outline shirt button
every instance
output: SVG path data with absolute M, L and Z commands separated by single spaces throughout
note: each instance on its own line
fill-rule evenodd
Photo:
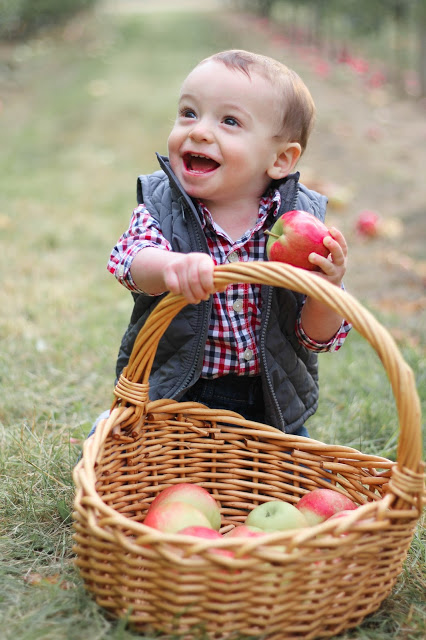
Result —
M 253 352 L 251 349 L 247 348 L 244 352 L 243 354 L 243 358 L 247 361 L 250 361 L 253 357 Z
M 233 304 L 233 308 L 235 312 L 240 313 L 243 309 L 243 302 L 241 299 L 237 299 Z
M 233 252 L 229 254 L 227 259 L 228 259 L 229 262 L 235 262 L 239 260 L 238 256 L 236 252 Z
M 123 265 L 118 265 L 116 269 L 116 277 L 122 278 L 124 274 L 125 269 Z

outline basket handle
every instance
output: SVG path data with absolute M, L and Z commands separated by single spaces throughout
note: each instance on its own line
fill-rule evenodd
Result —
M 223 289 L 227 284 L 247 283 L 277 286 L 306 294 L 327 305 L 352 324 L 355 329 L 373 346 L 382 362 L 390 381 L 395 398 L 399 421 L 400 431 L 397 454 L 399 470 L 410 470 L 417 475 L 421 473 L 421 419 L 420 404 L 413 372 L 404 359 L 389 332 L 350 294 L 331 284 L 314 273 L 282 263 L 254 261 L 245 263 L 238 262 L 215 267 L 214 280 L 216 290 Z M 172 320 L 187 303 L 183 296 L 168 293 L 159 303 L 152 312 L 136 339 L 128 365 L 122 375 L 122 379 L 126 382 L 143 384 L 147 390 L 149 377 L 159 340 Z M 119 399 L 122 395 L 117 391 L 116 395 Z

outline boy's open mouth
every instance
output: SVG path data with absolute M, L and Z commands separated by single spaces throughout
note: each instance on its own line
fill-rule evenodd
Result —
M 220 166 L 216 161 L 208 157 L 207 156 L 189 153 L 185 153 L 183 157 L 184 164 L 186 170 L 197 173 L 206 173 L 210 172 L 214 170 Z

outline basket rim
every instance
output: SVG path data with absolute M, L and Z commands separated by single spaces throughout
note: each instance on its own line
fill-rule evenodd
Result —
M 73 477 L 76 488 L 85 493 L 85 501 L 90 501 L 90 506 L 102 515 L 103 524 L 123 527 L 141 539 L 142 545 L 145 537 L 149 542 L 168 543 L 194 545 L 194 537 L 166 533 L 153 529 L 118 512 L 103 501 L 96 490 L 94 464 L 98 454 L 120 416 L 126 412 L 125 408 L 117 407 L 111 411 L 110 416 L 100 421 L 95 432 L 84 442 L 83 455 L 73 470 Z M 333 523 L 328 521 L 302 529 L 269 533 L 262 537 L 262 545 L 267 546 L 287 542 L 293 547 L 312 539 L 316 539 L 319 535 L 342 528 L 342 522 L 337 520 Z M 244 431 L 251 431 L 253 435 L 267 435 L 287 443 L 291 447 L 291 442 L 304 443 L 318 449 L 324 449 L 324 453 L 330 450 L 330 445 L 313 439 L 286 434 L 272 427 L 258 423 L 251 423 L 240 417 L 234 420 L 243 426 Z M 388 491 L 384 496 L 361 504 L 344 524 L 352 524 L 378 513 L 380 522 L 388 521 L 395 495 Z M 384 457 L 361 453 L 357 449 L 341 445 L 333 446 L 333 450 L 342 453 L 361 455 L 365 461 L 386 463 L 385 469 L 394 470 L 396 463 Z M 241 544 L 241 537 L 215 541 L 215 547 L 232 548 Z M 197 547 L 204 551 L 211 547 L 211 540 L 197 539 Z M 408 519 L 417 520 L 418 514 L 411 510 L 406 513 Z M 259 545 L 258 539 L 253 539 L 249 545 L 250 549 Z M 108 538 L 109 536 L 103 528 L 96 527 L 102 536 Z M 206 408 L 206 412 L 216 413 L 213 409 Z M 257 424 L 265 429 L 252 426 Z M 76 503 L 80 499 L 76 495 Z

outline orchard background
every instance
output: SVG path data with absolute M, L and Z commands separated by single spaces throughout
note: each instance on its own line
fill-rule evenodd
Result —
M 166 140 L 173 122 L 180 83 L 195 63 L 215 51 L 231 47 L 255 50 L 282 60 L 302 76 L 314 96 L 319 117 L 307 151 L 299 164 L 302 182 L 329 195 L 328 223 L 340 227 L 349 242 L 349 265 L 344 284 L 391 332 L 414 371 L 423 408 L 425 404 L 425 280 L 426 136 L 425 101 L 421 70 L 423 1 L 389 2 L 371 0 L 363 12 L 364 2 L 342 2 L 261 2 L 140 0 L 59 2 L 51 0 L 0 0 L 0 160 L 1 172 L 0 209 L 0 308 L 0 621 L 4 640 L 106 638 L 121 640 L 136 637 L 124 623 L 109 620 L 86 593 L 74 568 L 71 547 L 72 469 L 94 418 L 111 403 L 116 352 L 131 310 L 131 298 L 105 270 L 110 249 L 127 224 L 135 202 L 136 176 L 157 169 L 155 151 L 166 153 Z M 398 426 L 392 393 L 380 362 L 368 344 L 353 332 L 342 351 L 320 359 L 321 403 L 308 426 L 313 437 L 396 459 Z M 425 529 L 419 525 L 407 562 L 391 597 L 357 629 L 341 634 L 342 639 L 424 639 L 426 632 L 424 605 Z M 359 215 L 367 210 L 378 216 L 375 236 L 358 232 Z

